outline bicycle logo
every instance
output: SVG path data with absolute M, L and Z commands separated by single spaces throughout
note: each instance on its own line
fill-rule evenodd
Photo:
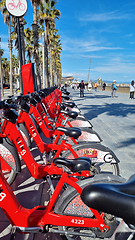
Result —
M 22 0 L 19 0 L 17 4 L 18 5 L 16 5 L 14 0 L 10 0 L 13 1 L 8 4 L 8 8 L 11 10 L 14 10 L 15 8 L 20 10 L 23 11 L 27 8 L 26 7 L 24 3 L 22 3 Z
M 14 16 L 19 17 L 24 15 L 27 10 L 27 4 L 26 0 L 6 0 L 6 5 L 7 9 L 11 15 L 12 14 Z

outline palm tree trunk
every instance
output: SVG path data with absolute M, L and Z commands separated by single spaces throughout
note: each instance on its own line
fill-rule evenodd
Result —
M 48 39 L 47 24 L 48 24 L 46 19 L 45 24 L 45 79 L 46 87 L 50 87 L 49 77 L 48 68 Z
M 24 66 L 25 62 L 25 51 L 24 38 L 24 31 L 23 18 L 20 18 L 20 33 L 21 41 L 22 55 L 22 63 Z
M 52 77 L 53 79 L 52 75 L 53 77 L 52 66 L 52 59 L 51 48 L 50 50 L 50 86 L 52 87 L 53 86 L 52 81 Z
M 13 80 L 12 75 L 12 44 L 11 33 L 11 29 L 10 22 L 8 26 L 9 36 L 9 44 L 10 58 L 10 95 L 13 95 L 13 85 L 12 78 Z
M 37 4 L 38 3 L 34 2 L 33 18 L 33 22 L 32 27 L 33 31 L 34 47 L 34 60 L 36 64 L 36 68 L 37 82 L 37 87 L 39 91 L 41 88 L 41 83 L 40 68 L 38 52 L 38 40 L 39 40 L 38 36 L 38 32 L 37 17 Z

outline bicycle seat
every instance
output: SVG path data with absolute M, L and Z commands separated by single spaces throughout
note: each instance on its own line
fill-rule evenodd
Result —
M 64 100 L 69 100 L 70 99 L 69 96 L 63 96 L 62 94 L 62 98 L 66 99 Z
M 35 99 L 36 99 L 36 101 L 40 103 L 41 102 L 41 98 L 37 93 L 33 92 L 32 94 L 31 92 L 31 97 Z
M 89 160 L 89 162 L 82 158 L 78 158 L 70 160 L 68 160 L 64 158 L 57 158 L 53 160 L 53 163 L 57 165 L 63 165 L 67 167 L 73 172 L 78 172 L 85 171 L 90 169 L 91 162 Z
M 59 131 L 63 132 L 66 136 L 73 137 L 75 139 L 77 139 L 81 134 L 81 130 L 78 128 L 73 128 L 75 127 L 70 128 L 60 127 L 55 128 Z
M 84 188 L 81 194 L 82 201 L 88 206 L 99 211 L 101 211 L 114 215 L 123 219 L 126 223 L 135 225 L 135 175 L 132 175 L 126 183 L 118 184 L 112 184 L 106 183 L 96 184 L 90 185 Z
M 65 105 L 69 107 L 72 108 L 76 105 L 75 104 L 74 102 L 64 102 L 64 106 Z
M 75 119 L 78 115 L 78 113 L 73 111 L 63 110 L 61 110 L 61 113 L 63 113 L 70 117 L 70 118 Z

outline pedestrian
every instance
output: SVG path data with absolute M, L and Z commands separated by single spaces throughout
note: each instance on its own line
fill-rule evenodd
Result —
M 134 99 L 134 93 L 135 89 L 134 80 L 132 80 L 130 84 L 130 99 Z
M 117 87 L 116 84 L 116 80 L 113 80 L 113 82 L 111 86 L 112 91 L 111 94 L 112 99 L 114 97 L 115 99 Z
M 72 87 L 73 90 L 75 85 L 75 84 L 73 82 Z
M 104 82 L 102 86 L 102 90 L 104 91 L 106 87 L 106 83 Z
M 92 87 L 91 82 L 89 82 L 88 85 L 88 91 L 91 91 Z
M 79 85 L 80 93 L 80 97 L 84 97 L 84 88 L 85 88 L 83 80 L 82 80 L 80 84 Z
M 95 81 L 94 88 L 96 92 L 97 90 L 97 86 L 98 86 L 96 82 Z

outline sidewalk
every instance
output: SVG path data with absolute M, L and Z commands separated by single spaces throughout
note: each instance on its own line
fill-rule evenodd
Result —
M 117 93 L 116 98 L 111 98 L 110 92 L 104 91 L 97 91 L 85 92 L 85 97 L 80 99 L 79 94 L 79 90 L 73 90 L 67 89 L 71 92 L 71 96 L 86 118 L 90 120 L 93 125 L 93 129 L 98 133 L 103 140 L 102 144 L 110 148 L 116 155 L 120 161 L 120 172 L 123 177 L 127 178 L 134 173 L 135 161 L 135 135 L 134 131 L 135 125 L 135 100 L 129 100 L 128 94 Z M 27 208 L 31 208 L 37 205 L 43 204 L 49 199 L 48 192 L 48 186 L 46 182 L 44 184 L 43 180 L 36 180 L 31 177 L 26 167 L 22 161 L 22 171 L 17 177 L 15 181 L 12 186 L 12 188 L 17 197 L 19 201 L 23 206 Z M 24 234 L 17 234 L 15 240 L 62 240 L 61 236 L 50 233 L 45 234 Z M 10 240 L 10 232 L 11 226 L 1 209 L 0 212 L 0 240 Z M 33 145 L 32 153 L 33 153 L 36 160 L 42 162 L 42 156 L 39 152 L 37 148 Z
M 90 92 L 85 91 L 85 98 L 79 98 L 79 91 L 72 91 L 73 99 L 78 107 L 79 107 L 86 118 L 90 120 L 93 125 L 93 129 L 99 134 L 103 141 L 102 144 L 110 148 L 116 155 L 120 161 L 120 172 L 123 177 L 128 178 L 130 175 L 135 173 L 135 100 L 130 100 L 128 94 L 117 93 L 115 98 L 111 98 L 111 93 L 107 91 L 97 91 L 97 93 L 93 90 Z

